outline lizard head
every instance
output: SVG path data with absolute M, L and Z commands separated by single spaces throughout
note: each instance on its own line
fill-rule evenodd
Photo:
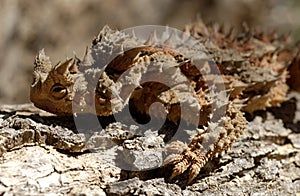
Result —
M 75 92 L 80 94 L 84 93 L 85 89 L 80 88 L 80 85 L 83 86 L 84 82 L 78 69 L 79 59 L 75 57 L 67 60 L 54 66 L 52 65 L 49 57 L 45 55 L 44 50 L 41 50 L 37 56 L 34 63 L 35 65 L 33 72 L 33 82 L 30 89 L 30 98 L 33 103 L 37 107 L 46 111 L 60 115 L 70 115 L 74 113 L 73 109 L 75 108 L 74 103 L 80 102 L 80 100 L 76 101 Z

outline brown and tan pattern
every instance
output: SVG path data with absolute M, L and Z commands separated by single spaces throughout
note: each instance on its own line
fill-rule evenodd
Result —
M 170 144 L 166 149 L 171 151 L 175 149 L 178 154 L 172 155 L 165 160 L 165 164 L 174 165 L 171 179 L 188 171 L 189 183 L 197 176 L 203 166 L 211 159 L 227 151 L 244 129 L 247 122 L 242 113 L 246 112 L 252 114 L 256 111 L 280 105 L 285 99 L 288 88 L 286 82 L 288 75 L 288 68 L 295 55 L 295 51 L 290 48 L 287 37 L 277 37 L 273 34 L 266 34 L 245 28 L 244 32 L 236 34 L 231 30 L 226 32 L 223 28 L 216 25 L 207 26 L 200 21 L 193 24 L 187 25 L 182 37 L 171 34 L 164 40 L 159 40 L 159 45 L 154 32 L 146 42 L 122 32 L 113 30 L 106 26 L 92 42 L 92 46 L 87 48 L 85 55 L 81 60 L 76 56 L 54 66 L 42 49 L 36 58 L 31 89 L 31 101 L 39 108 L 58 115 L 70 115 L 84 113 L 93 113 L 99 116 L 110 116 L 121 112 L 127 105 L 137 121 L 143 121 L 151 117 L 156 118 L 166 117 L 170 121 L 177 125 L 182 118 L 187 124 L 197 124 L 198 130 L 196 135 L 187 146 L 175 141 Z M 191 50 L 178 47 L 187 41 L 184 36 L 197 38 L 197 42 L 204 46 L 206 51 L 195 49 L 191 42 Z M 212 59 L 203 58 L 199 59 L 201 63 L 192 58 L 196 50 L 197 54 L 206 57 L 210 55 Z M 155 101 L 163 105 L 164 110 L 150 108 Z M 181 116 L 181 105 L 187 105 L 187 111 Z M 214 70 L 210 65 L 213 59 L 219 71 Z M 159 82 L 152 81 L 153 78 L 159 78 Z

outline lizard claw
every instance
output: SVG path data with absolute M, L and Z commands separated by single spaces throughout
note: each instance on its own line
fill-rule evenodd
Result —
M 203 155 L 201 157 L 201 153 L 196 153 L 192 151 L 188 148 L 181 154 L 174 157 L 169 157 L 165 160 L 168 160 L 166 164 L 173 165 L 174 165 L 171 176 L 170 175 L 169 179 L 172 179 L 182 174 L 187 171 L 188 173 L 188 184 L 190 184 L 198 175 L 201 170 L 202 167 L 207 163 L 208 159 Z

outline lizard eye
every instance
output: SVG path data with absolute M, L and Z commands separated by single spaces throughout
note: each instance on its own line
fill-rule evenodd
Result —
M 51 90 L 51 94 L 54 98 L 59 99 L 61 99 L 67 95 L 67 91 L 66 87 L 63 86 L 59 84 L 57 84 L 53 86 Z

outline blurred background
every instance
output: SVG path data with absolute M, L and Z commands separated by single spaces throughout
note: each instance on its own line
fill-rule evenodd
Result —
M 238 30 L 243 22 L 247 22 L 251 26 L 255 26 L 268 31 L 276 30 L 280 33 L 290 33 L 295 40 L 300 39 L 300 1 L 296 0 L 188 0 L 184 1 L 174 0 L 90 0 L 0 0 L 0 104 L 12 104 L 29 102 L 29 91 L 34 58 L 40 49 L 45 48 L 46 54 L 50 56 L 53 64 L 72 56 L 74 51 L 81 59 L 85 48 L 98 33 L 105 24 L 121 30 L 128 27 L 151 24 L 156 25 L 168 25 L 182 30 L 185 24 L 196 21 L 200 17 L 206 22 L 217 22 L 233 26 Z

